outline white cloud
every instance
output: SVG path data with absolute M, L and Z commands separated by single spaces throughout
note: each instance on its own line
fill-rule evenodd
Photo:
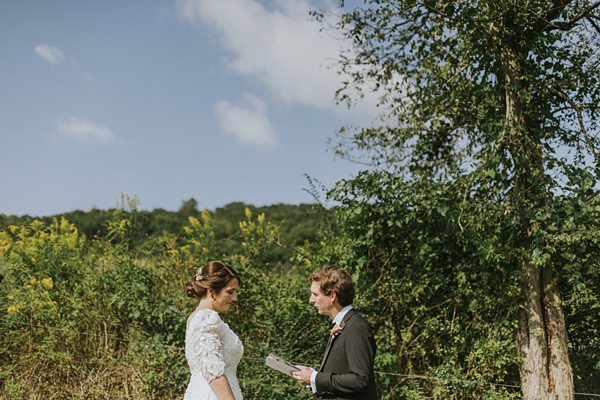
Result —
M 101 125 L 93 123 L 85 119 L 71 117 L 57 123 L 57 129 L 60 134 L 66 137 L 72 138 L 82 142 L 98 142 L 107 144 L 113 141 L 115 137 L 110 129 Z
M 222 44 L 231 55 L 229 66 L 236 73 L 250 77 L 264 85 L 277 101 L 283 101 L 290 104 L 301 104 L 346 114 L 345 106 L 335 105 L 334 92 L 341 87 L 342 78 L 337 73 L 337 61 L 339 53 L 344 47 L 348 49 L 350 44 L 333 36 L 333 32 L 319 32 L 320 25 L 308 15 L 308 11 L 317 7 L 308 0 L 275 0 L 269 10 L 256 0 L 177 0 L 179 17 L 197 24 L 210 27 L 217 35 Z M 377 114 L 376 107 L 377 94 L 366 93 L 364 99 L 351 110 L 352 115 L 365 119 L 370 119 Z
M 60 49 L 56 47 L 52 47 L 45 44 L 37 45 L 34 49 L 37 54 L 50 64 L 57 65 L 64 61 L 65 57 Z
M 255 145 L 261 147 L 269 147 L 275 145 L 276 142 L 272 127 L 266 115 L 266 104 L 255 96 L 246 93 L 243 97 L 245 106 L 234 105 L 226 101 L 221 101 L 216 104 L 215 109 L 221 128 L 225 134 L 233 137 L 241 143 Z

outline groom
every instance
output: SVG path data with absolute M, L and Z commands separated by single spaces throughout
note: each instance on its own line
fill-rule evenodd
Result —
M 335 266 L 325 266 L 310 275 L 311 289 L 310 303 L 316 307 L 319 313 L 330 317 L 332 321 L 331 334 L 320 366 L 318 370 L 303 366 L 298 366 L 300 370 L 292 373 L 292 377 L 301 384 L 309 386 L 314 394 L 315 399 L 345 399 L 377 400 L 374 373 L 374 360 L 376 349 L 373 333 L 367 321 L 354 310 L 351 304 L 354 298 L 355 289 L 351 276 L 346 270 Z

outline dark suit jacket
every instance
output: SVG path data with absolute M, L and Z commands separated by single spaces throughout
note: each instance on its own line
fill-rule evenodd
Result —
M 316 376 L 316 399 L 363 400 L 376 400 L 377 396 L 374 375 L 374 361 L 376 350 L 375 340 L 370 326 L 367 321 L 353 309 L 345 315 L 341 324 L 342 330 L 338 335 L 329 341 L 319 371 Z

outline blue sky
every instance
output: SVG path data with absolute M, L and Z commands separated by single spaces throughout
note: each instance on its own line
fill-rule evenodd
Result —
M 347 44 L 334 32 L 319 32 L 319 26 L 306 12 L 317 7 L 334 10 L 335 2 L 311 0 L 139 0 L 117 1 L 75 0 L 8 0 L 0 2 L 0 166 L 2 173 L 0 214 L 50 215 L 66 211 L 115 208 L 122 193 L 139 198 L 141 209 L 163 208 L 175 211 L 184 200 L 194 197 L 201 208 L 213 209 L 237 200 L 257 205 L 311 202 L 305 173 L 329 186 L 337 180 L 352 176 L 360 166 L 334 156 L 326 143 L 342 125 L 368 123 L 375 115 L 375 100 L 368 98 L 349 111 L 332 100 L 341 80 L 335 70 L 336 55 Z

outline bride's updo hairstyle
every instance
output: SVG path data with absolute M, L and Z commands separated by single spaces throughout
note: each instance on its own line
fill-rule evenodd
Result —
M 192 280 L 186 283 L 186 295 L 193 298 L 201 298 L 205 296 L 209 289 L 211 289 L 218 294 L 231 280 L 235 278 L 241 283 L 238 273 L 229 265 L 221 261 L 212 261 L 207 264 L 197 269 Z

